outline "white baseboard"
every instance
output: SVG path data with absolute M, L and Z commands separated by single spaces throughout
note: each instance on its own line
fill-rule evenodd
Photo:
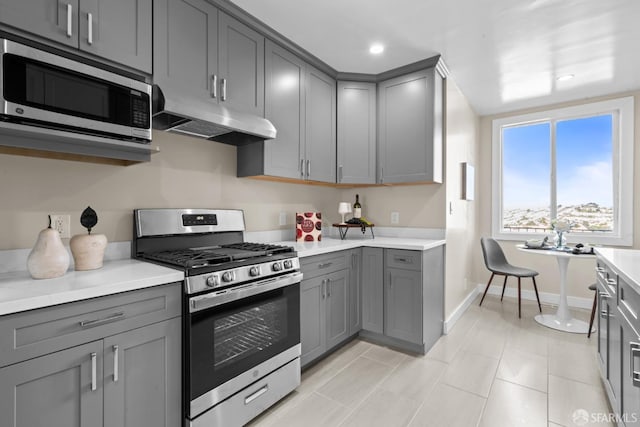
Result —
M 593 303 L 593 298 L 587 298 L 568 296 L 567 299 L 568 305 L 573 308 L 578 308 L 591 310 Z M 543 292 L 539 292 L 540 302 L 543 304 L 557 306 L 560 298 L 559 294 Z M 533 289 L 529 290 L 521 289 L 521 298 L 524 300 L 536 301 L 535 293 Z M 494 285 L 492 284 L 487 293 L 492 295 L 496 295 L 500 296 L 502 292 L 502 284 L 498 285 Z M 511 287 L 507 287 L 504 295 L 512 298 L 517 298 L 517 288 Z M 477 293 L 483 294 L 486 284 L 477 284 Z
M 471 305 L 477 296 L 479 292 L 478 287 L 475 287 L 456 308 L 453 312 L 445 321 L 443 327 L 443 332 L 446 336 L 452 329 L 455 324 Z

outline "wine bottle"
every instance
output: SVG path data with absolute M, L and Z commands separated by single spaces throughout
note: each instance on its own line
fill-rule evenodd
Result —
M 356 194 L 356 200 L 353 206 L 353 217 L 358 219 L 361 218 L 362 213 L 360 201 L 359 203 L 359 196 L 360 195 Z

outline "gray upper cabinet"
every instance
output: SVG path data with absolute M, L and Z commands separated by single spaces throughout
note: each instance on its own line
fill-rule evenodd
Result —
M 379 183 L 431 182 L 442 183 L 442 159 L 443 108 L 442 101 L 443 79 L 434 67 L 378 83 L 378 149 Z
M 213 103 L 220 103 L 235 110 L 262 116 L 264 112 L 264 37 L 235 19 L 220 11 L 216 7 L 204 0 L 154 0 L 154 66 L 153 75 L 154 83 L 159 85 L 161 89 L 168 87 L 186 97 L 195 96 Z
M 227 106 L 236 110 L 254 114 L 260 116 L 264 116 L 264 37 L 240 22 L 224 13 L 220 12 L 219 17 L 219 65 L 218 72 L 220 76 L 220 100 Z
M 103 341 L 96 341 L 8 366 L 0 369 L 0 412 L 2 416 L 1 425 L 15 427 L 99 427 L 103 425 L 103 392 L 101 375 L 102 371 L 102 359 Z
M 67 0 L 63 1 L 41 0 L 0 0 L 0 22 L 47 39 L 57 42 L 148 73 L 152 72 L 152 0 Z
M 327 75 L 312 67 L 307 64 L 306 85 L 306 114 L 305 127 L 306 131 L 304 157 L 300 160 L 305 162 L 305 179 L 324 182 L 335 183 L 336 177 L 336 81 Z
M 376 83 L 338 81 L 337 86 L 337 182 L 348 184 L 376 184 Z

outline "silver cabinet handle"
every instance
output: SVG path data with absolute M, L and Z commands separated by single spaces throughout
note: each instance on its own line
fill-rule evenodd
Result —
M 640 343 L 630 342 L 630 372 L 632 380 L 632 384 L 636 387 L 640 387 L 640 372 L 635 370 L 635 358 L 640 355 Z
M 255 392 L 248 396 L 244 398 L 244 404 L 247 405 L 268 391 L 268 384 L 265 384 L 265 385 Z
M 384 169 L 385 168 L 381 167 L 380 179 L 380 183 L 383 183 L 384 177 Z
M 212 98 L 217 98 L 217 75 L 213 74 L 211 76 L 211 84 L 210 93 Z
M 320 269 L 328 267 L 332 265 L 332 262 L 328 262 L 326 263 L 322 263 L 318 264 L 318 268 Z
M 301 159 L 300 162 L 300 174 L 303 178 L 304 176 L 304 159 Z
M 93 44 L 92 27 L 92 13 L 87 13 L 88 25 L 88 35 L 87 42 L 90 46 L 91 45 Z
M 323 279 L 321 283 L 321 287 L 322 297 L 324 300 L 326 297 L 326 279 Z
M 398 257 L 394 257 L 394 260 L 398 262 L 409 263 L 410 263 L 409 259 L 408 258 Z
M 331 279 L 326 279 L 327 285 L 327 296 L 330 297 L 331 297 Z
M 113 348 L 114 356 L 114 360 L 113 371 L 114 369 L 113 376 L 113 381 L 116 382 L 118 381 L 119 358 L 119 346 L 114 344 Z
M 73 8 L 71 4 L 67 4 L 67 33 L 66 31 L 67 37 L 71 38 L 72 36 L 72 20 Z
M 79 322 L 81 328 L 93 327 L 118 320 L 124 317 L 124 312 L 119 312 L 112 315 L 102 319 L 87 320 Z
M 91 362 L 91 391 L 95 391 L 97 388 L 97 353 L 94 352 L 90 354 Z
M 223 78 L 221 79 L 222 91 L 221 100 L 224 101 L 226 101 L 227 97 L 227 79 Z
M 604 271 L 604 268 L 598 266 L 595 268 L 596 272 L 600 273 L 604 273 L 605 269 Z
M 343 166 L 341 165 L 339 165 L 338 170 L 338 182 L 342 182 L 343 178 Z
M 311 161 L 309 160 L 307 160 L 307 177 L 310 177 L 311 173 L 311 169 L 310 167 Z
M 606 279 L 607 284 L 615 286 L 617 283 L 618 282 L 614 279 L 613 279 L 607 278 L 609 279 Z

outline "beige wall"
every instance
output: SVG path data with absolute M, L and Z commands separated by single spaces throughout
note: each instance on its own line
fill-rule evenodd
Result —
M 492 188 L 491 180 L 492 120 L 499 118 L 523 114 L 538 111 L 631 95 L 635 97 L 635 123 L 636 129 L 640 128 L 640 91 L 635 91 L 582 101 L 548 106 L 541 108 L 513 112 L 506 114 L 482 117 L 480 121 L 480 145 L 478 164 L 478 228 L 480 235 L 491 236 L 491 200 Z M 551 257 L 527 254 L 517 250 L 514 245 L 523 242 L 501 241 L 509 262 L 537 269 L 540 273 L 538 284 L 540 292 L 559 293 L 559 276 L 557 264 L 555 257 Z M 592 260 L 572 260 L 569 265 L 568 280 L 568 295 L 577 297 L 592 298 L 594 293 L 588 291 L 587 286 L 595 281 L 594 269 L 596 261 Z M 473 275 L 478 282 L 486 283 L 490 275 L 485 268 L 478 244 L 477 254 L 475 258 Z M 640 132 L 636 131 L 635 135 L 634 172 L 635 195 L 640 188 L 640 175 L 637 171 L 640 167 Z M 636 197 L 634 201 L 634 248 L 640 248 L 640 197 Z M 533 289 L 527 279 L 524 283 L 524 289 Z

